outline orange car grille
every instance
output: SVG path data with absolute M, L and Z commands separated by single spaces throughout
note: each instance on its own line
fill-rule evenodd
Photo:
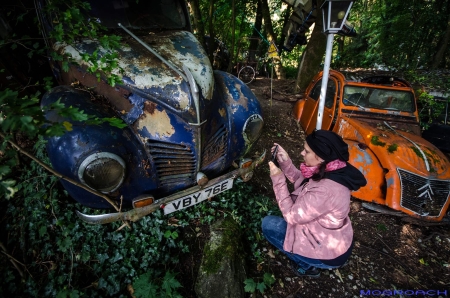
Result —
M 422 216 L 438 217 L 440 215 L 443 208 L 450 196 L 450 180 L 445 180 L 429 179 L 402 169 L 398 169 L 399 176 L 401 181 L 401 206 L 414 212 Z

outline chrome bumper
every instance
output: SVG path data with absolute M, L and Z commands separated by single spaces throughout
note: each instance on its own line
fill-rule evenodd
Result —
M 144 207 L 134 209 L 124 212 L 111 213 L 96 215 L 87 215 L 77 211 L 76 212 L 79 218 L 88 223 L 93 224 L 105 224 L 120 220 L 125 221 L 130 221 L 134 222 L 151 213 L 163 207 L 173 201 L 196 192 L 204 188 L 206 188 L 226 179 L 241 177 L 245 181 L 247 181 L 256 167 L 264 161 L 266 153 L 265 150 L 261 156 L 253 160 L 253 163 L 247 168 L 239 168 L 209 181 L 206 185 L 202 186 L 197 185 L 161 199 L 160 199 L 152 204 Z

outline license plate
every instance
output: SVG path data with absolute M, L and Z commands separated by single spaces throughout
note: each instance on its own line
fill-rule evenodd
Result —
M 207 199 L 232 188 L 234 179 L 230 177 L 229 179 L 219 182 L 206 188 L 199 191 L 176 200 L 171 202 L 164 207 L 164 214 L 169 214 L 173 212 L 188 208 L 201 202 Z

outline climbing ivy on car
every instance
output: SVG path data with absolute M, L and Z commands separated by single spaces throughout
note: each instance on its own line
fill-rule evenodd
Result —
M 52 21 L 54 25 L 49 37 L 58 43 L 70 44 L 74 44 L 80 39 L 88 39 L 98 42 L 101 47 L 108 52 L 100 56 L 98 48 L 91 54 L 86 53 L 80 56 L 88 65 L 87 71 L 95 75 L 99 82 L 103 76 L 112 87 L 122 79 L 116 74 L 112 72 L 116 70 L 121 73 L 122 71 L 118 64 L 118 55 L 116 51 L 120 45 L 121 37 L 113 34 L 107 34 L 107 29 L 99 22 L 94 18 L 88 16 L 91 9 L 90 3 L 73 0 L 66 1 L 58 0 L 49 4 L 45 9 L 47 15 L 52 16 Z M 68 72 L 70 63 L 74 58 L 68 53 L 61 54 L 51 49 L 51 56 L 56 61 L 61 61 L 63 70 Z
M 107 118 L 100 118 L 89 115 L 76 107 L 66 107 L 58 101 L 43 109 L 38 105 L 42 93 L 49 90 L 52 86 L 51 78 L 47 77 L 41 82 L 34 82 L 29 86 L 24 86 L 22 90 L 7 88 L 0 91 L 0 138 L 2 153 L 0 159 L 2 165 L 0 169 L 0 195 L 10 198 L 17 192 L 16 180 L 13 176 L 14 169 L 19 159 L 14 151 L 18 147 L 12 146 L 10 140 L 14 140 L 19 135 L 31 140 L 39 136 L 61 136 L 64 132 L 72 130 L 71 120 L 93 125 L 103 123 L 108 123 L 112 126 L 122 128 L 127 126 L 120 118 L 111 117 Z M 50 32 L 49 38 L 54 42 L 65 44 L 73 44 L 84 38 L 88 38 L 98 42 L 100 46 L 107 50 L 105 55 L 99 55 L 97 50 L 91 55 L 82 55 L 82 59 L 89 65 L 88 71 L 96 76 L 99 80 L 103 78 L 113 86 L 122 79 L 115 73 L 122 73 L 118 63 L 118 56 L 115 50 L 120 46 L 120 37 L 116 35 L 108 35 L 106 28 L 93 18 L 89 18 L 89 12 L 91 8 L 89 3 L 72 0 L 67 1 L 57 0 L 48 3 L 44 13 L 51 18 L 54 25 L 54 30 Z M 0 47 L 9 47 L 13 50 L 22 47 L 29 50 L 28 57 L 32 57 L 38 54 L 42 55 L 45 51 L 40 45 L 27 36 L 18 39 L 14 34 L 5 34 L 0 41 Z M 47 49 L 53 59 L 61 62 L 64 71 L 68 71 L 72 57 L 66 53 L 61 55 L 52 49 Z M 58 123 L 49 123 L 43 115 L 50 110 L 68 120 Z M 15 21 L 19 22 L 23 21 L 26 13 L 19 15 Z M 33 87 L 33 91 L 26 92 L 28 87 Z

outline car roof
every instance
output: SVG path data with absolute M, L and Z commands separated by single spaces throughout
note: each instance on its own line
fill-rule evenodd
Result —
M 378 72 L 368 71 L 361 71 L 353 72 L 343 71 L 339 71 L 344 77 L 346 81 L 351 82 L 360 83 L 358 82 L 377 85 L 397 87 L 407 87 L 412 88 L 412 86 L 409 82 L 402 78 L 394 76 L 391 72 L 386 72 L 388 71 L 383 72 L 377 71 Z

